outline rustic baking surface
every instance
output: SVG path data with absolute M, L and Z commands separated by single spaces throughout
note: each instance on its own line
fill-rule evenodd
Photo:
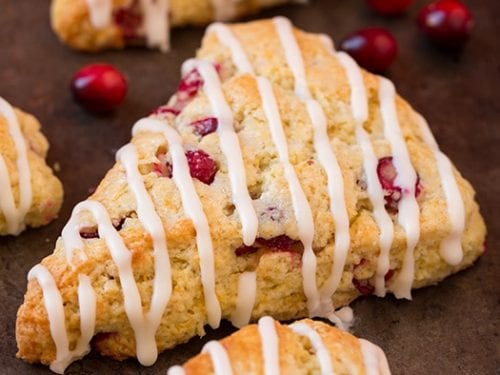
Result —
M 499 307 L 500 289 L 500 259 L 495 257 L 500 245 L 500 111 L 500 50 L 498 22 L 500 2 L 496 0 L 467 0 L 476 17 L 476 29 L 470 42 L 461 54 L 442 53 L 426 44 L 418 34 L 413 21 L 416 10 L 426 1 L 418 1 L 409 16 L 389 20 L 372 14 L 358 1 L 312 0 L 310 7 L 290 6 L 267 12 L 261 16 L 286 15 L 298 26 L 311 31 L 328 33 L 338 42 L 342 36 L 357 28 L 370 25 L 386 25 L 394 32 L 401 45 L 401 56 L 388 74 L 404 97 L 426 116 L 441 146 L 475 188 L 489 229 L 488 251 L 473 268 L 449 278 L 439 285 L 414 292 L 414 301 L 370 298 L 360 300 L 353 304 L 356 317 L 353 332 L 380 345 L 386 352 L 394 374 L 493 374 L 500 369 Z M 59 219 L 43 229 L 29 230 L 17 238 L 0 238 L 0 374 L 49 374 L 49 370 L 42 366 L 31 366 L 15 358 L 16 348 L 14 328 L 16 311 L 22 301 L 29 269 L 52 251 L 54 243 L 75 204 L 84 199 L 114 162 L 114 151 L 128 141 L 131 127 L 135 121 L 166 100 L 175 91 L 182 61 L 194 54 L 203 34 L 203 29 L 186 29 L 173 31 L 173 51 L 166 55 L 141 49 L 90 55 L 75 53 L 60 44 L 50 30 L 48 15 L 49 1 L 0 0 L 0 96 L 38 116 L 51 143 L 50 164 L 58 163 L 61 169 L 58 174 L 65 187 L 65 200 Z M 129 76 L 130 90 L 126 103 L 113 115 L 98 118 L 86 113 L 73 102 L 67 86 L 72 73 L 84 64 L 98 61 L 112 62 Z M 69 367 L 67 374 L 163 374 L 169 366 L 183 361 L 200 350 L 207 340 L 219 338 L 233 331 L 228 323 L 220 329 L 162 354 L 154 367 L 144 368 L 135 361 L 118 362 L 93 354 Z

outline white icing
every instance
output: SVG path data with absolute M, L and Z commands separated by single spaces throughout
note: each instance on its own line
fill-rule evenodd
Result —
M 214 370 L 214 375 L 232 375 L 233 371 L 232 371 L 230 359 L 226 350 L 222 344 L 217 341 L 211 341 L 204 345 L 201 353 L 208 353 L 211 358 Z
M 51 370 L 59 374 L 63 374 L 67 366 L 74 361 L 80 359 L 90 351 L 90 341 L 94 333 L 96 310 L 96 297 L 91 285 L 90 280 L 87 275 L 79 275 L 79 281 L 78 292 L 80 311 L 80 326 L 81 334 L 73 350 L 69 350 L 69 342 L 65 325 L 65 316 L 63 302 L 60 292 L 52 275 L 47 268 L 40 264 L 38 264 L 29 271 L 28 278 L 29 281 L 36 279 L 43 292 L 44 305 L 47 313 L 51 335 L 56 347 L 56 358 L 50 365 Z
M 393 163 L 397 172 L 397 176 L 394 182 L 396 186 L 401 187 L 402 196 L 399 205 L 398 222 L 402 227 L 406 234 L 406 250 L 401 270 L 393 283 L 393 292 L 397 298 L 404 298 L 411 299 L 411 289 L 414 277 L 414 250 L 418 242 L 420 235 L 420 225 L 419 221 L 420 213 L 418 204 L 415 197 L 415 187 L 417 180 L 417 175 L 412 165 L 407 147 L 400 127 L 395 104 L 395 90 L 393 84 L 387 79 L 379 77 L 379 93 L 380 109 L 384 127 L 385 136 L 391 145 L 393 157 Z
M 258 323 L 258 330 L 260 335 L 262 346 L 262 351 L 264 366 L 264 375 L 280 375 L 279 346 L 279 340 L 274 320 L 268 316 L 263 316 Z
M 144 19 L 143 24 L 144 31 L 147 41 L 148 47 L 158 48 L 163 52 L 169 51 L 169 35 L 170 31 L 169 22 L 169 0 L 140 0 L 140 2 Z
M 368 133 L 364 130 L 363 125 L 368 120 L 368 100 L 362 74 L 357 64 L 350 56 L 343 52 L 338 52 L 336 55 L 338 60 L 345 70 L 351 89 L 351 106 L 356 125 L 356 140 L 361 149 L 363 157 L 363 167 L 366 180 L 368 196 L 372 204 L 374 218 L 380 230 L 379 242 L 380 252 L 377 263 L 377 268 L 375 278 L 375 295 L 382 297 L 386 294 L 385 282 L 384 278 L 390 267 L 389 260 L 390 250 L 392 246 L 394 235 L 394 226 L 390 217 L 385 208 L 384 193 L 377 172 L 378 161 L 371 143 Z
M 212 64 L 208 62 L 200 60 L 187 60 L 183 66 L 183 72 L 196 68 L 203 79 L 203 89 L 210 103 L 214 115 L 218 120 L 217 134 L 219 135 L 221 152 L 225 155 L 228 166 L 228 171 L 233 197 L 234 204 L 239 215 L 242 226 L 243 238 L 244 245 L 250 246 L 254 243 L 257 235 L 258 227 L 258 218 L 248 190 L 243 157 L 238 137 L 233 126 L 234 120 L 231 109 L 225 98 L 220 80 L 217 72 Z
M 463 252 L 461 240 L 465 226 L 465 212 L 464 203 L 453 170 L 453 166 L 449 159 L 440 149 L 425 120 L 422 116 L 417 115 L 422 137 L 425 143 L 431 148 L 437 163 L 438 171 L 440 175 L 442 187 L 446 197 L 449 221 L 450 219 L 451 229 L 449 234 L 441 243 L 440 253 L 442 258 L 449 264 L 455 266 L 459 265 L 463 259 Z
M 111 21 L 112 11 L 112 7 L 113 3 L 112 0 L 86 0 L 87 5 L 89 10 L 89 14 L 92 26 L 98 29 L 102 29 L 110 25 Z
M 321 375 L 331 375 L 335 374 L 332 366 L 330 354 L 329 350 L 326 347 L 321 337 L 316 330 L 305 323 L 295 323 L 288 326 L 295 332 L 300 335 L 308 338 L 312 345 L 316 353 L 317 358 L 320 365 Z
M 8 130 L 14 144 L 16 150 L 17 156 L 16 164 L 18 172 L 19 207 L 16 207 L 15 199 L 7 166 L 2 155 L 0 153 L 0 210 L 5 217 L 7 234 L 17 235 L 25 229 L 24 219 L 31 206 L 32 202 L 31 174 L 28 160 L 26 143 L 22 133 L 21 128 L 14 110 L 7 101 L 0 97 L 0 116 L 4 117 L 8 126 Z
M 257 289 L 256 278 L 256 272 L 243 272 L 239 278 L 238 293 L 236 301 L 236 306 L 231 316 L 231 321 L 234 326 L 240 328 L 248 324 L 251 318 L 252 311 L 255 303 Z
M 308 86 L 302 53 L 293 32 L 292 25 L 288 19 L 281 17 L 275 17 L 274 21 L 281 43 L 284 49 L 286 59 L 294 77 L 296 95 L 305 102 L 314 130 L 314 146 L 319 162 L 327 174 L 330 203 L 330 208 L 335 224 L 335 243 L 331 273 L 321 289 L 321 303 L 317 310 L 309 311 L 311 316 L 328 316 L 333 310 L 331 299 L 338 287 L 342 276 L 350 245 L 349 220 L 345 200 L 343 175 L 335 154 L 332 149 L 327 129 L 327 120 L 321 105 L 313 99 Z M 311 268 L 303 272 L 307 273 L 315 271 Z
M 235 18 L 238 13 L 238 4 L 244 0 L 210 0 L 213 8 L 214 14 L 214 19 L 218 21 L 228 21 Z
M 231 53 L 233 62 L 237 69 L 239 73 L 245 74 L 243 73 L 253 74 L 253 69 L 243 48 L 241 44 L 234 35 L 230 29 L 226 25 L 219 23 L 214 23 L 208 27 L 207 32 L 214 32 L 221 43 L 229 49 Z
M 150 118 L 146 118 L 138 121 L 133 128 L 133 135 L 142 132 L 151 132 L 160 133 L 164 135 L 168 143 L 173 167 L 173 180 L 177 187 L 180 193 L 184 210 L 186 214 L 192 221 L 196 231 L 196 237 L 197 245 L 200 261 L 200 270 L 208 321 L 209 325 L 213 328 L 218 328 L 221 318 L 221 308 L 215 292 L 215 278 L 213 245 L 207 218 L 203 210 L 202 204 L 196 190 L 189 171 L 189 167 L 182 144 L 182 140 L 177 132 L 172 128 L 161 121 Z
M 391 374 L 387 360 L 385 354 L 381 348 L 368 341 L 363 339 L 359 339 L 360 344 L 364 362 L 365 374 L 368 375 L 389 375 Z
M 316 282 L 316 258 L 312 248 L 312 244 L 314 235 L 314 225 L 312 212 L 295 170 L 289 160 L 287 141 L 280 115 L 278 106 L 271 83 L 265 77 L 258 77 L 257 82 L 264 112 L 267 119 L 273 142 L 277 150 L 280 161 L 283 167 L 285 178 L 289 186 L 293 206 L 297 222 L 299 237 L 304 247 L 304 251 L 302 261 L 304 292 L 308 301 L 308 308 L 310 312 L 316 311 L 319 307 L 319 294 Z
M 167 375 L 184 375 L 185 373 L 183 367 L 176 365 L 178 366 L 173 366 L 167 370 Z

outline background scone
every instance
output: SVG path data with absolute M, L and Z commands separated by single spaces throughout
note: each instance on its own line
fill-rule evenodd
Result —
M 169 27 L 192 25 L 202 25 L 214 20 L 221 21 L 229 21 L 256 12 L 260 9 L 290 2 L 290 0 L 133 0 L 52 0 L 51 13 L 51 19 L 52 27 L 62 42 L 76 49 L 86 51 L 96 51 L 107 49 L 123 48 L 127 45 L 147 44 L 149 47 L 167 50 L 169 45 Z
M 13 107 L 0 97 L 0 182 L 2 198 L 0 200 L 0 235 L 19 235 L 27 226 L 37 227 L 47 224 L 56 218 L 62 203 L 63 193 L 62 185 L 45 162 L 49 145 L 46 139 L 40 131 L 40 124 L 33 116 Z
M 202 353 L 187 361 L 182 367 L 176 366 L 169 369 L 166 375 L 188 375 L 226 373 L 245 374 L 261 374 L 272 373 L 293 374 L 360 374 L 389 375 L 390 371 L 384 352 L 377 346 L 365 340 L 356 338 L 350 334 L 322 322 L 305 319 L 289 325 L 282 325 L 269 317 L 264 317 L 256 324 L 247 326 L 230 336 L 219 341 L 210 341 L 204 346 Z
M 119 359 L 135 356 L 145 365 L 155 362 L 158 351 L 170 348 L 203 332 L 205 323 L 217 328 L 223 317 L 240 327 L 267 314 L 279 319 L 321 316 L 337 322 L 343 319 L 335 310 L 362 294 L 393 292 L 398 298 L 411 298 L 411 289 L 432 284 L 472 264 L 482 253 L 486 228 L 474 198 L 474 191 L 439 150 L 423 118 L 395 93 L 391 82 L 363 71 L 346 55 L 334 52 L 327 38 L 294 30 L 285 18 L 231 26 L 215 25 L 209 28 L 197 60 L 187 61 L 177 95 L 150 117 L 135 124 L 132 141 L 118 152 L 117 161 L 90 199 L 77 205 L 52 254 L 32 269 L 24 303 L 18 311 L 16 334 L 20 357 L 30 362 L 43 362 L 58 372 L 87 352 L 91 338 L 98 352 Z

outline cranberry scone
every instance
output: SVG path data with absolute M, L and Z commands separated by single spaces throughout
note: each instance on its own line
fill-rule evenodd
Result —
M 169 41 L 170 27 L 207 24 L 211 21 L 227 21 L 236 19 L 256 12 L 260 9 L 298 0 L 52 0 L 51 11 L 51 23 L 53 29 L 62 42 L 75 49 L 86 51 L 97 51 L 107 49 L 121 49 L 128 45 L 146 44 L 149 48 L 157 48 L 165 52 L 169 49 Z
M 18 235 L 27 227 L 38 227 L 47 224 L 56 218 L 62 203 L 63 193 L 62 185 L 45 161 L 49 145 L 46 139 L 40 130 L 40 123 L 33 116 L 13 107 L 4 99 L 0 97 L 0 189 L 1 193 L 0 204 L 0 235 Z
M 16 328 L 19 358 L 51 365 L 52 370 L 62 372 L 68 364 L 88 353 L 91 345 L 102 354 L 118 359 L 136 356 L 143 365 L 152 365 L 160 352 L 204 333 L 206 323 L 216 329 L 222 319 L 230 319 L 238 328 L 267 315 L 283 320 L 307 317 L 323 317 L 340 324 L 346 320 L 346 310 L 335 311 L 362 294 L 384 295 L 389 291 L 399 298 L 411 298 L 411 289 L 433 284 L 470 265 L 482 254 L 486 229 L 471 187 L 440 150 L 424 119 L 397 95 L 391 81 L 362 71 L 348 55 L 335 51 L 329 37 L 297 31 L 286 18 L 279 18 L 236 25 L 213 24 L 208 30 L 197 58 L 183 65 L 183 79 L 171 101 L 134 125 L 132 141 L 117 153 L 117 161 L 90 198 L 76 206 L 52 254 L 31 270 L 25 300 L 18 312 Z
M 322 322 L 305 319 L 289 325 L 283 325 L 267 316 L 261 318 L 257 324 L 247 326 L 221 341 L 210 341 L 202 348 L 202 353 L 189 360 L 182 367 L 178 366 L 171 367 L 166 375 L 243 374 L 371 374 L 390 375 L 390 371 L 385 354 L 379 347 L 366 340 L 356 338 L 350 334 Z

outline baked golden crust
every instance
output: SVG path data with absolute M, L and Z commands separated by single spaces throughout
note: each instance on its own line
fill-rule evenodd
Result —
M 322 322 L 305 319 L 296 323 L 305 324 L 318 333 L 330 356 L 332 367 L 336 374 L 366 374 L 362 351 L 359 340 L 352 335 Z M 275 322 L 279 345 L 279 360 L 281 372 L 285 374 L 321 374 L 321 369 L 316 352 L 312 347 L 310 340 L 296 333 L 288 326 Z M 252 324 L 219 341 L 227 352 L 234 373 L 241 374 L 264 374 L 264 364 L 262 346 L 262 340 L 256 324 Z M 208 353 L 201 353 L 187 361 L 183 366 L 186 375 L 207 374 L 215 374 L 213 363 Z
M 61 41 L 75 49 L 90 52 L 94 52 L 107 49 L 123 49 L 127 43 L 127 39 L 122 29 L 114 23 L 100 29 L 95 28 L 90 21 L 89 12 L 86 0 L 52 0 L 51 9 L 51 23 L 53 29 Z M 203 25 L 215 20 L 213 4 L 212 0 L 170 0 L 170 23 L 172 27 L 176 27 L 188 25 Z M 234 19 L 256 12 L 260 9 L 286 3 L 290 0 L 241 0 L 234 3 Z M 135 0 L 112 0 L 113 12 L 122 9 L 129 9 L 133 4 Z
M 36 118 L 18 109 L 14 110 L 27 146 L 27 155 L 31 176 L 32 203 L 24 219 L 24 225 L 31 227 L 37 227 L 45 225 L 56 218 L 62 203 L 63 193 L 62 184 L 54 175 L 50 167 L 45 162 L 49 145 L 41 130 L 40 124 Z M 17 158 L 16 148 L 13 140 L 9 133 L 7 120 L 0 113 L 0 153 L 4 159 L 11 182 L 12 193 L 17 207 L 19 207 L 20 192 L 19 187 L 19 172 L 16 164 Z M 0 235 L 5 235 L 9 233 L 4 214 L 0 211 Z M 1 194 L 8 194 L 4 190 Z
M 303 292 L 300 250 L 275 251 L 263 245 L 258 252 L 238 257 L 234 250 L 242 245 L 241 224 L 233 205 L 226 161 L 220 149 L 219 139 L 216 133 L 201 137 L 193 133 L 191 122 L 213 116 L 207 96 L 200 92 L 177 117 L 167 116 L 162 119 L 180 133 L 186 150 L 202 149 L 217 162 L 218 171 L 211 185 L 193 180 L 208 220 L 213 241 L 216 276 L 216 293 L 221 306 L 223 318 L 228 318 L 235 308 L 239 276 L 245 271 L 256 271 L 257 291 L 252 320 L 268 314 L 280 320 L 307 317 L 306 299 Z M 339 287 L 332 298 L 336 308 L 345 305 L 361 294 L 352 283 L 354 279 L 372 282 L 377 268 L 379 233 L 363 183 L 363 168 L 361 151 L 354 139 L 354 123 L 349 102 L 350 88 L 345 73 L 318 36 L 296 30 L 295 35 L 303 53 L 310 89 L 326 112 L 331 145 L 339 162 L 345 185 L 345 198 L 350 223 L 351 245 Z M 248 185 L 259 220 L 258 237 L 269 238 L 285 235 L 298 240 L 298 230 L 287 183 L 272 140 L 255 78 L 250 75 L 237 75 L 227 49 L 220 44 L 215 35 L 208 33 L 197 55 L 220 65 L 224 94 L 233 113 L 244 162 Z M 303 101 L 293 93 L 293 77 L 286 63 L 272 22 L 268 20 L 230 26 L 243 45 L 257 73 L 271 79 L 288 141 L 290 158 L 312 210 L 316 230 L 313 246 L 317 259 L 317 282 L 320 287 L 331 273 L 335 229 L 330 210 L 325 174 L 315 157 L 312 141 L 312 125 Z M 149 194 L 165 228 L 172 271 L 173 291 L 155 338 L 160 352 L 204 333 L 203 328 L 207 322 L 194 227 L 184 212 L 179 191 L 171 178 L 159 176 L 153 169 L 160 153 L 168 153 L 169 146 L 162 135 L 145 131 L 134 136 L 131 143 L 137 148 L 140 170 Z M 415 251 L 415 271 L 414 288 L 434 284 L 451 274 L 471 265 L 482 253 L 486 229 L 469 183 L 455 170 L 455 174 L 464 203 L 466 224 L 462 239 L 464 258 L 458 266 L 450 266 L 439 256 L 439 245 L 451 229 L 445 198 L 433 153 L 423 141 L 417 122 L 419 115 L 399 96 L 396 100 L 397 112 L 412 162 L 420 177 L 422 190 L 419 197 L 421 236 Z M 97 295 L 97 316 L 94 346 L 100 353 L 118 359 L 136 356 L 134 335 L 125 312 L 117 268 L 103 240 L 96 238 L 84 240 L 87 258 L 71 269 L 66 261 L 62 240 L 58 240 L 54 254 L 41 261 L 54 277 L 63 298 L 69 341 L 73 346 L 80 334 L 77 292 L 77 274 L 88 274 Z M 126 219 L 119 233 L 132 253 L 134 274 L 145 310 L 149 307 L 154 275 L 152 241 L 137 217 L 135 199 L 127 184 L 123 165 L 117 163 L 108 173 L 91 198 L 104 206 L 113 220 Z M 16 327 L 19 357 L 31 362 L 51 363 L 56 355 L 42 299 L 42 291 L 36 281 L 30 281 L 24 302 L 18 312 Z M 378 158 L 391 155 L 391 148 L 382 131 L 377 77 L 363 71 L 363 76 L 369 98 L 369 119 L 365 125 Z M 395 237 L 390 253 L 390 269 L 398 275 L 407 246 L 403 229 L 395 223 Z M 82 215 L 82 222 L 94 223 L 93 218 Z M 392 280 L 387 283 L 390 291 Z

